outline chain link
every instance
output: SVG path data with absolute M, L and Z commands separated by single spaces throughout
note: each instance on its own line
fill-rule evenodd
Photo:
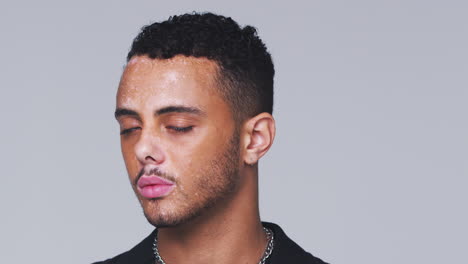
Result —
M 268 240 L 267 246 L 263 255 L 259 263 L 260 264 L 265 264 L 266 261 L 271 254 L 273 250 L 274 244 L 274 236 L 273 231 L 265 227 L 263 227 L 267 235 L 267 242 Z
M 265 264 L 266 261 L 271 254 L 273 250 L 274 244 L 274 236 L 273 231 L 265 227 L 263 227 L 264 230 L 266 234 L 268 243 L 261 259 L 260 260 L 259 264 Z M 158 233 L 156 230 L 155 240 L 154 238 L 153 247 L 153 251 L 155 258 L 157 264 L 166 264 L 162 258 L 161 257 L 158 250 Z

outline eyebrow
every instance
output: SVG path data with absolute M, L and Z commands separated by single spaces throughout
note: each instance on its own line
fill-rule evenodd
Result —
M 135 111 L 129 109 L 121 108 L 117 108 L 115 111 L 114 115 L 117 120 L 120 116 L 133 116 L 139 118 L 139 114 Z
M 207 115 L 206 114 L 206 113 L 200 109 L 195 107 L 179 106 L 168 106 L 162 108 L 155 111 L 155 115 L 161 115 L 171 113 L 188 113 L 203 116 Z M 139 119 L 141 119 L 139 115 L 136 111 L 124 108 L 117 108 L 114 115 L 115 115 L 116 120 L 117 119 L 122 116 L 133 116 Z
M 197 115 L 201 115 L 203 116 L 207 114 L 200 109 L 195 107 L 177 106 L 169 106 L 160 109 L 155 112 L 156 115 L 160 115 L 168 113 L 188 113 Z

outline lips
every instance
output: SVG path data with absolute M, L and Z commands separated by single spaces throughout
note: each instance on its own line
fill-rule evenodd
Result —
M 171 192 L 175 185 L 173 182 L 157 176 L 142 176 L 137 183 L 137 188 L 140 194 L 144 197 L 149 199 L 158 198 L 166 196 Z

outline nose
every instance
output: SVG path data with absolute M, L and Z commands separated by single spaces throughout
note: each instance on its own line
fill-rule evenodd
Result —
M 161 141 L 159 137 L 149 129 L 143 129 L 141 133 L 140 137 L 138 141 L 135 145 L 135 154 L 137 158 L 143 165 L 147 165 L 151 164 L 156 165 L 163 163 L 165 158 L 164 154 L 161 148 Z

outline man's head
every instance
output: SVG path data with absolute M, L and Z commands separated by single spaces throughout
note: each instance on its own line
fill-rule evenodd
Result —
M 167 21 L 146 26 L 136 38 L 128 55 L 128 62 L 122 77 L 117 96 L 116 117 L 120 124 L 122 151 L 131 182 L 148 220 L 155 226 L 175 226 L 186 222 L 230 200 L 244 190 L 247 180 L 246 174 L 271 145 L 275 133 L 274 122 L 271 116 L 273 100 L 273 65 L 264 45 L 251 27 L 240 28 L 232 19 L 210 14 L 188 14 L 172 17 Z
M 144 55 L 154 59 L 169 59 L 179 55 L 200 58 L 207 58 L 217 63 L 217 69 L 215 77 L 219 83 L 218 90 L 230 106 L 236 122 L 263 112 L 273 113 L 273 85 L 274 69 L 271 57 L 262 41 L 257 35 L 255 28 L 248 26 L 241 28 L 233 19 L 209 13 L 201 14 L 194 13 L 171 17 L 166 21 L 145 26 L 135 39 L 127 56 L 127 61 L 136 56 Z

